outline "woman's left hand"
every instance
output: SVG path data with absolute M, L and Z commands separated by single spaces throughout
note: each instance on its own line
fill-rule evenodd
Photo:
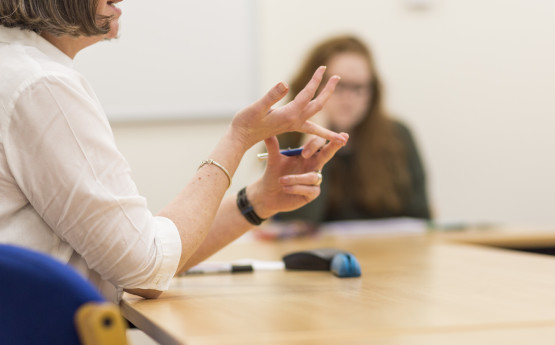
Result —
M 285 105 L 273 108 L 274 105 L 288 93 L 288 86 L 284 83 L 279 83 L 257 101 L 238 112 L 232 119 L 230 130 L 235 141 L 242 144 L 247 149 L 266 138 L 288 132 L 298 132 L 316 135 L 331 141 L 337 141 L 345 143 L 340 135 L 309 120 L 314 115 L 321 110 L 332 94 L 341 77 L 332 75 L 320 92 L 316 95 L 326 69 L 324 66 L 318 68 L 306 86 L 296 95 L 294 99 Z
M 319 137 L 313 137 L 304 147 L 302 155 L 291 157 L 281 155 L 279 151 L 279 144 L 276 137 L 272 137 L 265 140 L 268 153 L 268 159 L 266 169 L 262 178 L 253 184 L 247 187 L 247 197 L 253 206 L 256 213 L 263 218 L 268 218 L 279 212 L 291 211 L 305 205 L 316 198 L 320 193 L 321 171 L 323 167 L 343 145 L 338 142 L 331 142 L 325 143 L 325 140 Z M 341 133 L 346 142 L 349 134 Z

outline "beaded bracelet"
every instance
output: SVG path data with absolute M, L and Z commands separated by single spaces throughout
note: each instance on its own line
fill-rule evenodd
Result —
M 240 211 L 247 220 L 250 223 L 254 225 L 259 225 L 266 220 L 258 216 L 254 210 L 253 206 L 252 206 L 247 198 L 246 191 L 246 186 L 238 192 L 237 197 L 237 205 Z
M 210 164 L 215 166 L 222 170 L 224 172 L 228 179 L 229 185 L 228 183 L 228 188 L 231 186 L 232 180 L 231 176 L 225 167 L 222 166 L 222 165 L 211 159 L 207 159 L 209 160 L 203 160 L 197 170 L 201 168 L 205 165 Z

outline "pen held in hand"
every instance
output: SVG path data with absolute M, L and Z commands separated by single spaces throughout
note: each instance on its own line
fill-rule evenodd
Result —
M 303 149 L 301 146 L 300 148 L 281 150 L 280 149 L 280 154 L 287 156 L 297 156 L 302 154 Z M 264 160 L 268 158 L 268 153 L 259 153 L 261 154 L 257 154 L 258 159 L 260 160 Z

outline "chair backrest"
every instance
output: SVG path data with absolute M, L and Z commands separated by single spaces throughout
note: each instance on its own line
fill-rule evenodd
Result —
M 87 281 L 77 272 L 72 268 L 47 255 L 23 248 L 9 245 L 0 245 L 0 343 L 5 344 L 81 344 L 76 325 L 76 314 L 79 308 L 92 302 L 105 303 L 104 299 L 91 283 Z M 118 326 L 124 324 L 118 320 Z

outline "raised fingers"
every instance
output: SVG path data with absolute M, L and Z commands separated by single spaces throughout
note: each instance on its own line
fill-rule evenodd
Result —
M 324 105 L 333 93 L 337 84 L 341 78 L 335 75 L 329 79 L 324 88 L 315 99 L 311 100 L 305 108 L 302 116 L 305 120 L 311 117 L 323 108 Z
M 301 127 L 298 131 L 309 134 L 313 134 L 320 137 L 330 141 L 338 142 L 345 146 L 347 140 L 344 136 L 325 128 L 310 121 L 305 121 Z
M 321 65 L 316 71 L 309 82 L 297 95 L 293 101 L 297 103 L 303 108 L 313 99 L 316 92 L 322 80 L 326 67 Z

